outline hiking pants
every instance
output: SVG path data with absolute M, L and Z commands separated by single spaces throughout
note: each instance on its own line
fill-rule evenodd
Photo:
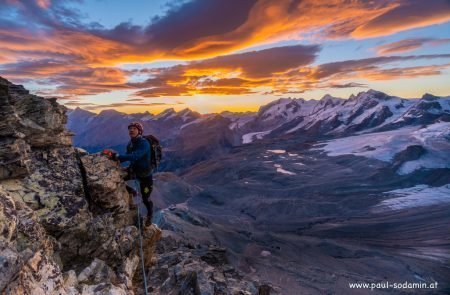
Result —
M 153 210 L 153 203 L 150 199 L 150 196 L 152 192 L 153 188 L 153 180 L 152 175 L 149 176 L 141 178 L 136 178 L 139 180 L 141 193 L 143 202 L 146 207 L 147 211 L 147 216 L 152 216 Z

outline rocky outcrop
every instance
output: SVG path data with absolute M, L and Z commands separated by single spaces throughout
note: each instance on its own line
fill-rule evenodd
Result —
M 393 159 L 393 165 L 394 169 L 398 168 L 404 163 L 409 161 L 413 161 L 418 159 L 426 153 L 426 149 L 421 145 L 408 145 L 407 148 L 400 152 L 395 155 Z
M 56 99 L 44 99 L 31 94 L 21 86 L 15 85 L 0 77 L 0 123 L 0 179 L 4 179 L 14 177 L 26 175 L 29 171 L 30 159 L 29 151 L 31 147 L 56 146 L 71 146 L 71 133 L 64 128 L 64 124 L 66 123 L 65 108 L 56 103 Z
M 105 208 L 113 212 L 120 213 L 126 212 L 129 207 L 130 199 L 126 199 L 122 197 L 127 195 L 125 183 L 124 183 L 123 179 L 126 173 L 117 168 L 117 163 L 114 162 L 107 159 L 103 156 L 94 154 L 80 157 L 82 168 L 82 172 L 86 179 L 86 191 L 88 191 L 92 207 Z
M 131 200 L 126 191 L 119 164 L 99 155 L 89 155 L 71 147 L 71 134 L 63 127 L 66 122 L 65 108 L 56 103 L 55 99 L 46 99 L 30 94 L 23 88 L 0 78 L 0 270 L 0 294 L 133 294 L 138 288 L 134 282 L 142 282 L 142 274 L 138 271 L 139 261 L 139 231 L 136 225 L 136 210 L 130 210 Z M 150 267 L 154 250 L 161 233 L 155 225 L 142 228 L 145 267 Z
M 268 285 L 262 284 L 256 280 L 252 280 L 229 264 L 226 253 L 226 248 L 220 247 L 213 245 L 206 246 L 200 244 L 194 245 L 181 240 L 177 239 L 176 235 L 171 235 L 171 232 L 166 232 L 157 248 L 157 260 L 154 266 L 150 269 L 149 276 L 150 286 L 156 286 L 152 288 L 152 293 L 157 294 L 278 294 L 274 288 Z

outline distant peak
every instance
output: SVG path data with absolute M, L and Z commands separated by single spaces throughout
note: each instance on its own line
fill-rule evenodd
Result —
M 174 108 L 169 108 L 160 113 L 156 116 L 155 115 L 155 119 L 168 119 L 177 115 L 176 110 L 175 112 Z
M 326 94 L 319 100 L 324 101 L 333 101 L 342 100 L 342 98 L 336 97 L 333 96 L 329 94 Z
M 333 98 L 334 97 L 329 94 L 325 94 L 321 99 L 322 100 L 328 100 Z
M 269 103 L 268 105 L 272 105 L 283 104 L 283 105 L 288 104 L 294 102 L 300 102 L 305 100 L 302 98 L 293 98 L 289 97 L 287 98 L 279 98 L 279 99 Z
M 423 100 L 430 101 L 434 101 L 439 99 L 440 97 L 427 93 L 425 93 L 422 97 Z
M 319 101 L 318 104 L 322 106 L 334 106 L 338 104 L 344 100 L 342 98 L 334 97 L 329 94 L 325 94 Z
M 392 97 L 380 91 L 374 90 L 375 89 L 370 89 L 365 92 L 360 92 L 356 97 L 356 99 L 361 99 L 374 98 L 380 100 L 387 100 L 391 98 L 393 98 Z M 352 94 L 351 98 L 355 98 Z
M 88 111 L 79 107 L 75 107 L 77 108 L 71 110 L 72 114 L 84 114 L 95 115 L 95 113 Z
M 113 115 L 117 114 L 124 115 L 124 113 L 122 113 L 114 109 L 105 109 L 107 110 L 103 110 L 97 115 L 101 116 L 99 115 Z
M 175 112 L 174 108 L 169 108 L 160 113 L 160 115 L 171 114 L 171 113 L 175 113 Z
M 285 98 L 280 98 L 279 97 L 278 102 L 289 101 L 293 100 L 293 98 L 289 97 Z
M 228 117 L 242 117 L 247 116 L 254 115 L 257 113 L 255 112 L 250 111 L 240 112 L 222 111 L 223 112 L 219 113 L 221 116 Z
M 148 121 L 153 119 L 155 116 L 149 112 L 147 111 L 143 112 L 145 113 L 138 114 L 138 117 L 140 117 L 140 120 L 144 121 Z
M 188 108 L 186 108 L 181 110 L 177 113 L 181 115 L 190 113 L 194 112 L 190 109 Z
M 382 93 L 382 92 L 372 89 L 370 89 L 366 91 L 366 93 L 371 94 L 375 94 Z

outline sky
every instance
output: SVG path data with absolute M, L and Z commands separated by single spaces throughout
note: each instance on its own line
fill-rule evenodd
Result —
M 33 93 L 44 97 L 57 97 L 59 102 L 70 108 L 78 107 L 95 112 L 113 108 L 121 112 L 132 113 L 148 111 L 155 114 L 169 108 L 180 110 L 187 108 L 203 113 L 230 111 L 257 111 L 260 106 L 282 97 L 319 99 L 326 94 L 344 98 L 371 89 L 406 98 L 417 98 L 426 93 L 442 96 L 450 96 L 450 0 L 239 0 L 16 0 L 0 0 L 0 75 L 14 83 L 23 85 Z

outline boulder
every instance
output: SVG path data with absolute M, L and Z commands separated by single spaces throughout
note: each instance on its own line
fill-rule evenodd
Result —
M 80 157 L 86 179 L 87 190 L 89 193 L 90 200 L 100 209 L 121 213 L 126 212 L 129 207 L 129 199 L 123 179 L 125 175 L 122 171 L 118 162 L 113 161 L 102 155 L 98 154 L 93 154 L 91 155 L 85 155 Z

